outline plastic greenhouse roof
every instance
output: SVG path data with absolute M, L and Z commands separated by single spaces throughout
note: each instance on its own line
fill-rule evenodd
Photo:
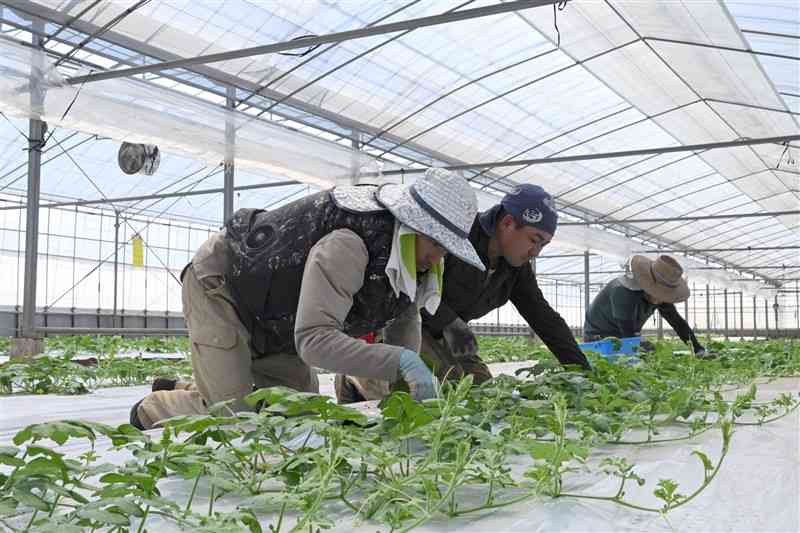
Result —
M 88 83 L 55 138 L 76 144 L 92 131 L 116 140 L 92 140 L 69 152 L 109 197 L 150 193 L 204 167 L 206 176 L 225 147 L 217 140 L 226 118 L 220 80 L 238 80 L 239 112 L 274 120 L 263 126 L 237 117 L 243 138 L 253 146 L 237 146 L 236 185 L 292 178 L 322 186 L 338 180 L 347 169 L 348 128 L 362 127 L 363 154 L 382 155 L 391 162 L 479 162 L 551 157 L 800 134 L 800 6 L 794 0 L 758 2 L 688 0 L 665 2 L 571 0 L 557 15 L 557 34 L 552 5 L 321 46 L 304 57 L 276 54 L 222 61 L 199 68 L 145 75 L 146 80 L 110 80 Z M 465 174 L 482 187 L 493 182 L 501 191 L 519 182 L 538 182 L 554 194 L 560 205 L 574 214 L 617 220 L 789 211 L 800 209 L 800 170 L 794 162 L 800 141 L 789 147 L 778 144 L 514 167 Z M 489 5 L 497 2 L 369 2 L 187 2 L 147 2 L 86 46 L 109 62 L 137 63 L 196 56 Z M 800 263 L 798 250 L 746 251 L 747 247 L 800 245 L 800 215 L 660 222 L 627 225 L 627 235 L 674 248 L 745 248 L 702 255 L 738 267 Z M 3 18 L 24 26 L 25 13 L 37 13 L 49 22 L 44 31 L 51 34 L 71 22 L 48 47 L 65 51 L 131 6 L 103 2 L 83 13 L 85 4 L 54 0 L 15 2 L 15 10 L 5 8 Z M 154 136 L 152 116 L 158 118 L 167 151 L 157 176 L 128 178 L 115 169 L 116 141 Z M 63 156 L 44 166 L 42 193 L 79 198 L 96 197 L 93 187 L 76 165 Z M 266 127 L 281 121 L 303 131 L 303 124 L 319 124 L 331 149 L 302 138 L 301 148 L 293 148 L 290 135 L 283 145 L 278 130 Z M 221 195 L 175 201 L 174 213 L 219 221 Z M 249 191 L 237 200 L 248 205 L 266 205 L 290 194 L 303 194 L 303 186 Z M 74 87 L 48 92 L 48 116 L 58 118 L 75 94 Z M 89 108 L 121 110 L 135 108 L 121 126 Z M 10 148 L 0 170 L 24 162 L 25 153 Z M 4 91 L 0 99 L 7 113 L 26 116 Z M 13 145 L 15 133 L 6 123 L 0 130 L 0 143 Z M 221 187 L 220 171 L 202 181 L 202 187 Z M 6 57 L 3 72 L 29 75 Z M 583 236 L 587 249 L 609 252 Z M 184 134 L 176 127 L 181 116 L 190 124 Z M 313 164 L 304 161 L 302 149 L 315 156 Z M 242 87 L 263 87 L 258 97 Z M 643 246 L 634 241 L 625 251 Z

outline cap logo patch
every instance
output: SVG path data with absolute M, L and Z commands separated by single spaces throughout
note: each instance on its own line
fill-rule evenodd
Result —
M 531 224 L 535 224 L 540 222 L 543 218 L 543 214 L 537 209 L 529 208 L 522 211 L 522 217 L 524 221 Z

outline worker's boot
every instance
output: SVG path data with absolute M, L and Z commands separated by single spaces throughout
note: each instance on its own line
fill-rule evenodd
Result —
M 339 404 L 347 404 L 361 402 L 365 401 L 365 399 L 348 377 L 342 374 L 336 374 L 334 381 L 334 385 L 336 397 Z
M 175 390 L 178 379 L 174 379 L 159 377 L 153 381 L 152 386 L 152 391 L 154 392 L 164 390 L 168 391 Z
M 184 390 L 195 390 L 196 388 L 194 382 L 188 382 L 170 378 L 158 377 L 153 381 L 152 388 L 153 392 L 161 391 Z

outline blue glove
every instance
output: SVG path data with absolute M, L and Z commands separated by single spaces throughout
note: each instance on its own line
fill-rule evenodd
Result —
M 405 349 L 401 353 L 399 367 L 399 376 L 408 384 L 411 395 L 416 401 L 421 401 L 435 396 L 434 376 L 417 353 L 411 350 Z

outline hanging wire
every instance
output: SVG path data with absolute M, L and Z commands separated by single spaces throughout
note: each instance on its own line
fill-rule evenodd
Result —
M 0 187 L 0 192 L 1 192 L 9 188 L 16 183 L 27 176 L 27 170 L 25 172 Z M 6 173 L 0 177 L 0 181 L 10 176 L 15 172 L 21 169 L 27 165 L 27 161 Z M 71 150 L 93 139 L 97 140 L 95 136 L 90 136 L 85 139 L 67 148 L 67 150 Z M 41 166 L 43 166 L 64 154 L 62 153 L 54 156 L 41 163 Z M 79 132 L 74 132 L 61 140 L 64 142 L 79 134 Z M 47 153 L 51 149 L 47 149 L 42 153 Z
M 0 115 L 27 141 L 29 142 L 30 140 L 26 134 L 12 122 L 4 112 L 0 111 Z
M 553 3 L 553 22 L 554 26 L 557 36 L 557 48 L 560 48 L 560 40 L 561 38 L 560 31 L 557 24 L 557 11 L 563 11 L 568 3 L 568 0 L 560 0 L 559 2 Z
M 304 57 L 309 54 L 313 52 L 322 45 L 321 44 L 317 44 L 311 46 L 302 52 L 278 52 L 278 55 L 294 57 Z M 292 38 L 291 41 L 294 41 L 309 38 L 318 37 L 318 34 L 308 34 Z
M 57 130 L 59 128 L 55 127 L 51 130 L 50 130 L 46 138 L 45 138 L 35 146 L 24 149 L 26 151 L 35 150 L 41 152 L 42 148 L 44 148 Z M 85 79 L 80 85 L 74 96 L 62 115 L 58 121 L 61 122 L 65 119 L 67 115 L 72 108 L 76 101 L 85 83 Z M 94 70 L 90 70 L 90 75 Z M 30 142 L 30 139 L 27 140 Z
M 110 30 L 135 11 L 149 3 L 151 0 L 140 0 L 130 7 L 109 21 L 109 22 L 92 34 L 88 36 L 65 55 L 60 58 L 53 66 L 53 69 L 68 59 L 70 59 L 73 54 L 79 51 L 94 39 L 102 35 Z M 74 23 L 76 19 L 72 19 L 69 23 L 70 24 Z
M 47 137 L 38 142 L 34 145 L 31 145 L 31 138 L 29 137 L 21 130 L 0 110 L 0 115 L 14 127 L 14 128 L 29 144 L 28 148 L 23 148 L 23 151 L 34 151 L 41 152 L 51 138 L 57 130 L 57 127 L 50 130 Z M 72 99 L 60 118 L 59 122 L 63 121 L 75 103 L 85 83 L 85 81 L 81 83 Z M 47 123 L 43 122 L 45 130 L 48 129 Z M 88 72 L 90 74 L 95 71 L 92 69 Z M 31 82 L 30 87 L 33 88 L 33 83 Z
M 89 42 L 110 30 L 132 13 L 141 7 L 149 3 L 151 0 L 141 0 L 118 15 L 97 31 L 87 37 L 70 50 L 68 53 L 62 56 L 50 68 L 55 69 L 74 54 L 86 46 Z M 40 151 L 42 150 L 58 128 L 53 128 L 45 139 L 23 150 L 26 151 Z M 85 83 L 85 79 L 79 87 L 70 103 L 60 118 L 59 122 L 64 120 L 76 101 Z M 46 38 L 42 46 L 50 39 L 54 37 L 69 25 L 75 22 L 81 16 L 87 12 L 88 7 L 51 36 Z M 26 136 L 18 129 L 25 138 L 30 143 L 31 139 Z M 95 69 L 90 69 L 88 74 L 92 74 Z
M 789 145 L 788 141 L 784 141 L 782 144 L 784 145 L 784 149 L 781 154 L 779 158 L 775 168 L 776 170 L 780 168 L 780 165 L 783 159 L 784 155 L 786 155 L 789 149 Z
M 72 162 L 95 189 L 105 200 L 107 197 L 102 190 L 74 158 L 62 147 L 60 143 L 56 140 L 56 142 L 68 158 Z M 165 268 L 172 277 L 179 283 L 180 283 L 179 279 L 172 272 L 156 252 L 153 250 L 145 243 L 148 249 Z M 125 223 L 129 226 L 131 230 L 136 231 L 125 218 Z M 114 208 L 114 204 L 110 204 Z
M 782 144 L 784 145 L 784 149 L 781 154 L 776 165 L 775 169 L 778 170 L 782 161 L 785 155 L 787 160 L 785 161 L 787 165 L 792 166 L 796 164 L 796 160 L 792 157 L 792 153 L 790 149 L 790 145 L 789 141 L 784 141 Z
M 121 249 L 126 253 L 127 248 L 125 243 L 120 243 L 116 250 L 109 253 L 103 258 L 91 269 L 68 289 L 62 293 L 49 304 L 52 307 L 65 296 L 75 289 L 79 285 L 105 264 L 114 255 L 115 251 Z M 143 232 L 151 225 L 173 207 L 182 198 L 178 198 L 159 213 L 151 217 L 137 233 Z M 149 247 L 145 241 L 145 245 L 153 255 L 179 284 L 181 283 L 156 252 Z M 212 172 L 203 178 L 189 185 L 189 190 L 191 190 L 214 173 Z M 126 218 L 122 219 L 131 231 L 137 231 Z M 142 208 L 141 210 L 132 215 L 136 216 L 144 211 Z M 21 249 L 21 245 L 18 243 L 18 249 Z M 19 267 L 19 258 L 18 260 L 18 269 Z M 125 271 L 123 268 L 123 277 Z M 20 214 L 23 212 L 20 209 Z
M 238 102 L 237 107 L 246 103 L 252 98 L 257 95 L 262 91 L 274 85 L 298 69 L 324 54 L 328 51 L 340 45 L 342 43 L 331 43 L 314 56 L 307 59 L 290 68 L 274 79 L 259 87 L 249 95 Z M 370 27 L 390 18 L 400 12 L 420 2 L 422 0 L 412 0 L 411 2 L 382 16 L 366 25 L 365 27 Z M 262 84 L 270 76 L 267 74 L 255 83 Z
M 102 0 L 94 0 L 91 4 L 87 6 L 77 14 L 56 30 L 52 35 L 46 36 L 42 42 L 42 47 L 49 41 L 55 38 L 61 33 L 67 29 L 89 11 L 98 5 Z

